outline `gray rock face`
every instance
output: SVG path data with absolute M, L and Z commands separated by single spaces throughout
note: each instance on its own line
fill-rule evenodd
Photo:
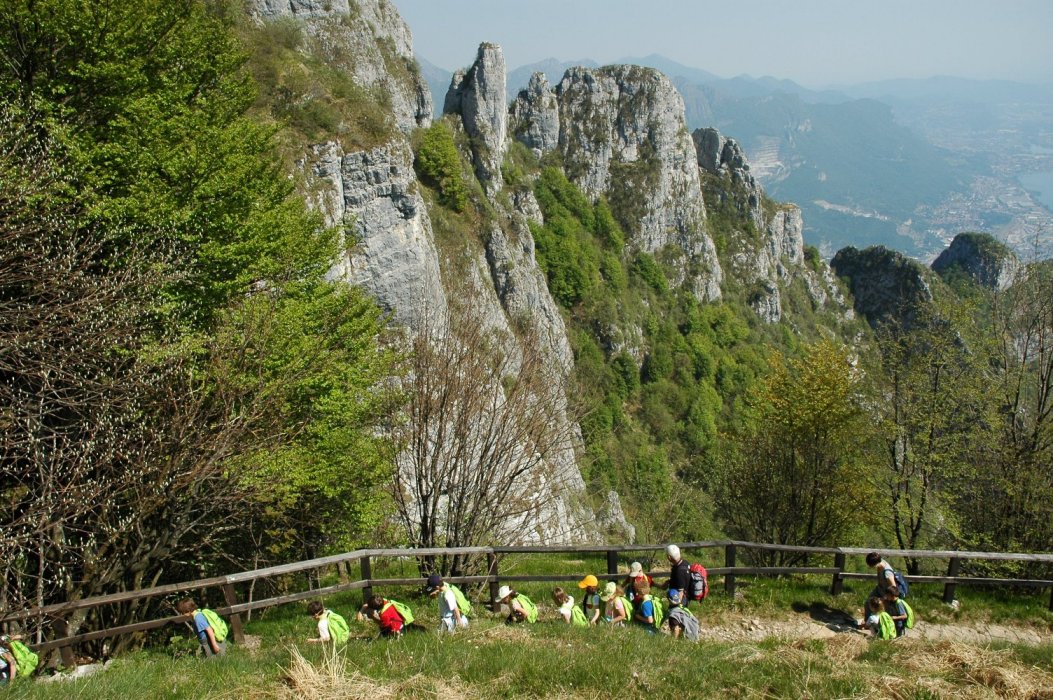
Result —
M 844 248 L 837 253 L 831 262 L 831 267 L 838 276 L 848 279 L 849 289 L 854 298 L 854 308 L 875 328 L 890 321 L 903 323 L 908 327 L 919 306 L 931 301 L 933 296 L 927 275 L 931 274 L 924 266 L 898 252 L 889 250 L 881 246 L 874 246 L 861 251 L 853 247 Z
M 418 126 L 427 126 L 431 121 L 432 103 L 430 90 L 417 68 L 412 49 L 412 33 L 393 5 L 387 0 L 247 0 L 247 12 L 260 23 L 290 16 L 302 20 L 306 31 L 317 39 L 320 46 L 329 48 L 332 56 L 327 57 L 333 66 L 349 70 L 359 86 L 378 88 L 390 97 L 392 114 L 399 129 L 407 134 Z M 343 56 L 353 56 L 353 61 L 337 60 Z M 397 66 L 398 70 L 393 72 L 391 66 Z
M 454 74 L 444 105 L 444 113 L 459 115 L 472 142 L 473 159 L 477 176 L 488 194 L 492 196 L 502 187 L 501 166 L 506 147 L 508 113 L 505 98 L 506 83 L 505 64 L 501 47 L 495 44 L 484 43 L 479 47 L 476 60 L 468 72 L 459 71 Z
M 430 223 L 424 203 L 417 191 L 412 152 L 405 141 L 400 140 L 369 151 L 344 154 L 336 143 L 317 145 L 302 163 L 316 185 L 311 195 L 313 205 L 325 214 L 328 224 L 345 226 L 348 244 L 329 276 L 363 286 L 375 296 L 382 307 L 394 313 L 399 324 L 413 325 L 426 305 L 445 307 L 446 300 Z
M 988 288 L 1003 291 L 1011 286 L 1017 279 L 1021 269 L 1020 261 L 1009 248 L 988 234 L 976 233 L 963 233 L 956 236 L 949 247 L 940 254 L 931 265 L 931 269 L 945 278 L 956 269 L 969 276 L 977 283 Z
M 792 204 L 764 203 L 764 192 L 751 173 L 747 158 L 736 141 L 721 135 L 715 128 L 696 129 L 692 136 L 699 166 L 711 179 L 716 178 L 717 185 L 706 189 L 723 204 L 729 203 L 752 222 L 754 232 L 736 231 L 736 240 L 728 243 L 734 250 L 727 273 L 746 283 L 749 289 L 748 301 L 760 318 L 770 323 L 778 322 L 783 316 L 781 287 L 801 277 L 815 306 L 833 306 L 843 315 L 851 314 L 838 285 L 825 263 L 820 263 L 818 273 L 804 264 L 803 220 L 800 208 Z
M 537 72 L 532 75 L 527 88 L 519 93 L 511 108 L 510 124 L 515 139 L 541 154 L 552 151 L 558 147 L 560 130 L 559 107 L 556 96 L 550 86 L 544 73 Z
M 676 282 L 689 284 L 696 295 L 703 300 L 719 300 L 722 271 L 712 242 L 705 230 L 705 214 L 694 147 L 685 126 L 683 100 L 668 79 L 655 70 L 632 66 L 609 66 L 601 69 L 571 68 L 554 91 L 559 109 L 559 147 L 568 177 L 594 199 L 605 193 L 627 228 L 628 246 L 653 254 L 665 249 L 680 253 Z M 517 114 L 546 114 L 544 103 L 548 95 L 541 89 L 532 106 L 524 106 Z M 520 133 L 544 132 L 545 126 L 521 122 L 516 126 Z

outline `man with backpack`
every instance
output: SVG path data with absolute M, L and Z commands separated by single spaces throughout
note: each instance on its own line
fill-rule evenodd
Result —
M 345 619 L 338 614 L 324 607 L 320 601 L 315 600 L 308 603 L 308 613 L 317 621 L 318 637 L 306 639 L 308 643 L 331 643 L 335 645 L 342 645 L 346 643 L 349 637 L 349 626 Z
M 177 602 L 176 609 L 181 615 L 191 616 L 195 630 L 205 656 L 210 657 L 225 654 L 228 629 L 227 625 L 218 614 L 209 609 L 199 609 L 191 598 L 185 598 Z
M 425 591 L 429 596 L 438 599 L 440 621 L 438 629 L 440 633 L 453 633 L 458 627 L 466 628 L 470 625 L 468 616 L 471 612 L 471 604 L 460 590 L 453 584 L 445 583 L 439 575 L 433 574 L 427 580 Z
M 666 547 L 666 556 L 671 566 L 670 579 L 661 587 L 666 590 L 675 589 L 679 591 L 689 591 L 691 588 L 691 583 L 690 564 L 682 559 L 680 549 L 676 544 L 671 544 Z M 688 601 L 686 595 L 681 604 L 687 607 Z

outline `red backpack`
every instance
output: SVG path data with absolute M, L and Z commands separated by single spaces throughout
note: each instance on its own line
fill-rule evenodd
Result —
M 689 568 L 689 587 L 687 593 L 687 599 L 698 601 L 705 599 L 708 595 L 709 588 L 708 583 L 708 574 L 704 566 L 698 563 L 694 563 Z

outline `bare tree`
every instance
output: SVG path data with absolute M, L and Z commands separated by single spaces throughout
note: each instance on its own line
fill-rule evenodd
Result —
M 457 547 L 540 539 L 565 534 L 554 530 L 566 519 L 559 514 L 560 466 L 572 461 L 578 428 L 567 416 L 564 370 L 551 361 L 534 332 L 524 331 L 516 338 L 488 327 L 475 309 L 465 306 L 448 311 L 424 313 L 412 346 L 411 375 L 405 427 L 405 445 L 395 477 L 394 492 L 398 513 L 415 547 Z M 473 566 L 471 557 L 425 558 L 421 568 L 459 575 Z

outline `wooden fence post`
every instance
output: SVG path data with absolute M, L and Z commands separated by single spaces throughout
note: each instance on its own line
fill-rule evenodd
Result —
M 240 613 L 231 613 L 231 630 L 236 644 L 240 644 L 244 643 L 244 636 L 242 622 Z M 232 607 L 238 604 L 238 599 L 237 594 L 232 584 L 224 584 L 222 588 L 225 600 L 228 606 Z
M 833 575 L 831 589 L 831 595 L 835 596 L 840 595 L 843 591 L 843 579 L 840 575 L 845 571 L 846 555 L 842 552 L 835 553 L 834 564 L 839 571 Z
M 609 550 L 606 552 L 607 566 L 607 573 L 613 575 L 618 574 L 618 552 L 614 550 Z
M 956 588 L 956 583 L 947 582 L 944 589 L 943 600 L 944 604 L 950 604 L 954 599 Z M 949 563 L 947 574 L 948 577 L 957 577 L 960 570 L 961 562 L 960 558 L 952 557 Z
M 728 543 L 725 547 L 725 567 L 733 569 L 736 565 L 736 546 L 732 543 Z M 725 574 L 725 594 L 733 598 L 735 594 L 735 574 Z
M 363 605 L 373 596 L 373 591 L 372 586 L 368 583 L 372 577 L 371 570 L 371 564 L 370 557 L 364 555 L 360 560 L 360 566 L 361 580 L 367 582 L 367 584 L 363 589 Z
M 59 647 L 60 658 L 65 669 L 75 669 L 77 666 L 72 646 L 66 646 Z M 68 637 L 68 624 L 66 620 L 60 617 L 55 617 L 52 622 L 52 627 L 56 635 L 57 639 Z
M 489 584 L 490 606 L 491 611 L 495 613 L 500 609 L 500 604 L 497 599 L 499 584 L 498 560 L 495 553 L 491 552 L 487 554 L 488 568 L 488 576 L 491 577 Z

